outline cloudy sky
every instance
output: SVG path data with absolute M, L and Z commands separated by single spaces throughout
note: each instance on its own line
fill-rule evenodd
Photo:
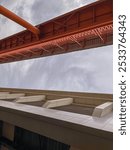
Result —
M 65 54 L 60 55 L 41 58 L 6 64 L 0 64 L 0 87 L 12 87 L 23 88 L 44 89 L 55 90 L 78 91 L 89 92 L 108 93 L 112 93 L 112 50 L 112 46 L 108 46 L 104 47 L 98 48 Z M 41 23 L 57 16 L 65 13 L 74 9 L 95 1 L 96 0 L 61 0 L 57 1 L 53 0 L 49 0 L 49 2 L 46 0 L 17 0 L 9 1 L 1 0 L 0 4 L 11 10 L 20 16 L 34 25 Z M 0 15 L 0 39 L 25 29 L 20 26 L 4 17 Z

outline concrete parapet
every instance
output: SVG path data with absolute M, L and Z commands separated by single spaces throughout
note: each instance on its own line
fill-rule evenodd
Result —
M 43 106 L 45 108 L 50 108 L 63 106 L 72 104 L 73 102 L 73 98 L 62 98 L 64 99 L 51 100 L 47 101 Z
M 1 96 L 9 94 L 9 92 L 0 92 L 0 96 L 3 95 Z
M 92 115 L 94 117 L 100 117 L 104 116 L 108 114 L 112 111 L 113 105 L 113 103 L 111 102 L 107 102 L 105 103 L 100 105 L 96 107 L 95 108 Z
M 17 98 L 25 96 L 25 94 L 23 93 L 19 93 L 15 94 L 10 94 L 0 95 L 0 100 L 8 100 L 17 99 Z
M 33 96 L 19 97 L 19 98 L 15 100 L 15 102 L 20 103 L 25 103 L 36 102 L 45 100 L 46 96 L 44 95 L 35 95 L 37 96 Z

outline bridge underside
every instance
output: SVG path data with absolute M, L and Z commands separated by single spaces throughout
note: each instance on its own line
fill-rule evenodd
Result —
M 51 20 L 37 26 L 35 26 L 39 29 L 40 33 L 39 37 L 27 30 L 24 31 L 11 36 L 1 40 L 0 43 L 0 63 L 4 63 L 17 61 L 41 57 L 54 55 L 64 53 L 66 53 L 74 51 L 87 49 L 102 46 L 111 45 L 113 42 L 113 11 L 112 0 L 103 0 L 96 2 L 78 9 Z

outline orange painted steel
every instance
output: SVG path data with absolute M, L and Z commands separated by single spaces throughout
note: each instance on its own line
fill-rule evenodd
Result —
M 39 39 L 36 38 L 36 36 L 27 30 L 16 34 L 1 40 L 0 43 L 0 63 L 3 63 L 23 60 L 28 59 L 41 57 L 54 55 L 58 54 L 71 52 L 73 51 L 86 49 L 94 47 L 109 45 L 113 43 L 113 1 L 111 0 L 101 0 L 73 11 L 68 13 L 46 22 L 39 25 L 37 27 L 40 31 Z
M 37 35 L 41 34 L 40 33 L 39 29 L 29 23 L 15 14 L 9 10 L 4 7 L 0 5 L 0 14 L 1 14 L 15 22 L 19 24 L 27 29 L 33 33 Z

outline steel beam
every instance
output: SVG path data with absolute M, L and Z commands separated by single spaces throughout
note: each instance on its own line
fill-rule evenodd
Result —
M 113 0 L 101 0 L 73 11 L 68 13 L 46 22 L 39 25 L 37 27 L 40 31 L 39 39 L 37 39 L 35 35 L 31 33 L 27 30 L 16 34 L 1 40 L 0 43 L 0 63 L 5 63 L 14 61 L 18 61 L 28 59 L 42 57 L 59 54 L 66 53 L 79 50 L 87 49 L 95 47 L 104 46 L 109 45 L 113 43 Z M 22 56 L 23 57 L 18 57 L 16 58 L 17 54 Z M 10 56 L 14 56 L 16 59 L 12 59 Z
M 40 33 L 39 29 L 36 27 L 32 25 L 26 21 L 15 14 L 9 10 L 4 7 L 0 5 L 0 14 L 1 14 L 15 22 L 19 24 L 27 29 L 36 35 L 39 35 Z

